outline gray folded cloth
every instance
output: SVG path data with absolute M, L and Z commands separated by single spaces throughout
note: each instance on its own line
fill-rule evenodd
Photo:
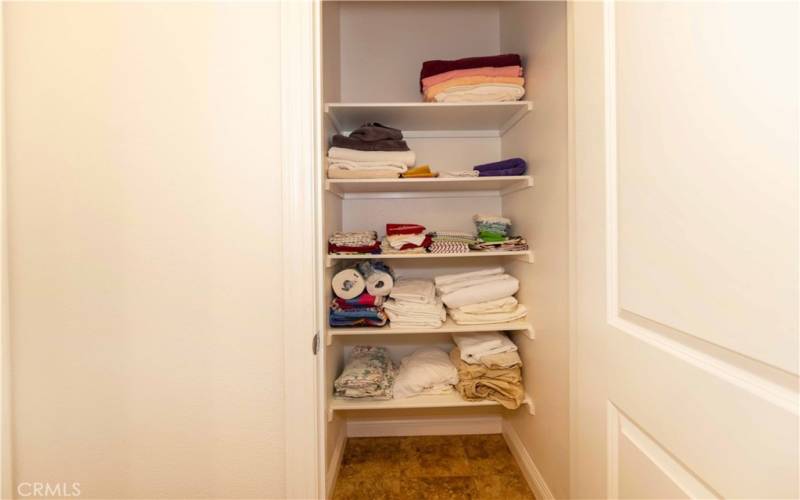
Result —
M 351 132 L 349 138 L 357 139 L 366 142 L 370 142 L 386 140 L 399 140 L 403 139 L 402 132 L 398 129 L 390 127 L 374 122 L 367 122 L 357 129 Z
M 409 147 L 404 140 L 389 140 L 371 141 L 367 142 L 337 134 L 332 137 L 331 142 L 331 146 L 336 147 L 365 151 L 409 151 Z
M 349 137 L 339 134 L 333 136 L 331 142 L 331 146 L 364 151 L 409 151 L 409 147 L 403 139 L 402 131 L 378 123 L 366 123 L 349 134 Z

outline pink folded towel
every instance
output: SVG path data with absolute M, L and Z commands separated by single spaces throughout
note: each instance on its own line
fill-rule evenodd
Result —
M 522 67 L 518 66 L 507 66 L 503 67 L 486 67 L 466 69 L 454 70 L 438 74 L 422 79 L 423 92 L 432 86 L 450 79 L 469 76 L 486 76 L 509 77 L 517 77 L 522 76 Z

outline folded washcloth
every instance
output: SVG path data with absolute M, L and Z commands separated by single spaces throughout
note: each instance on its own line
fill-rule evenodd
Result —
M 422 79 L 422 90 L 423 92 L 432 86 L 442 82 L 457 78 L 471 76 L 484 76 L 507 77 L 519 77 L 523 75 L 523 70 L 521 66 L 515 66 L 495 67 L 488 66 L 484 67 L 456 70 L 441 73 L 428 77 Z
M 454 254 L 466 253 L 470 252 L 469 243 L 453 241 L 433 241 L 428 248 L 428 251 L 433 254 Z
M 390 293 L 390 297 L 399 301 L 414 302 L 424 304 L 434 304 L 437 302 L 434 283 L 430 280 L 422 279 L 401 279 L 396 281 Z
M 511 220 L 507 218 L 500 216 L 481 214 L 477 214 L 473 216 L 473 220 L 476 224 L 479 223 L 490 224 L 494 223 L 507 225 L 510 226 L 511 224 Z
M 527 169 L 527 163 L 521 158 L 511 158 L 506 160 L 478 165 L 473 168 L 474 170 L 478 171 L 481 177 L 490 176 L 512 176 L 523 175 Z
M 427 253 L 427 247 L 430 243 L 430 239 L 428 237 L 426 240 L 421 246 L 407 245 L 400 249 L 394 249 L 384 237 L 381 243 L 379 248 L 381 253 L 386 254 L 418 254 Z
M 331 142 L 332 146 L 363 151 L 408 151 L 409 149 L 403 138 L 401 131 L 378 123 L 366 123 L 352 132 L 347 136 L 337 134 L 332 137 Z
M 478 177 L 480 173 L 474 170 L 468 170 L 466 171 L 458 171 L 440 172 L 440 177 L 447 178 L 461 178 Z
M 496 332 L 485 332 L 487 333 L 452 334 L 453 340 L 461 352 L 461 359 L 466 362 L 472 364 L 480 363 L 481 357 L 506 352 L 517 351 L 517 347 L 506 335 Z
M 519 54 L 503 54 L 501 55 L 464 58 L 455 60 L 429 60 L 423 62 L 420 74 L 420 91 L 423 91 L 423 80 L 428 77 L 451 71 L 476 68 L 489 67 L 494 67 L 498 68 L 512 66 L 522 66 L 522 62 Z
M 413 151 L 362 151 L 353 149 L 336 147 L 331 147 L 328 151 L 328 158 L 332 160 L 345 160 L 355 162 L 373 162 L 393 164 L 400 163 L 406 166 L 414 166 L 416 158 Z
M 402 175 L 403 178 L 425 178 L 438 177 L 438 172 L 432 171 L 429 165 L 421 165 L 409 169 L 409 170 Z
M 375 122 L 369 122 L 362 125 L 350 133 L 349 137 L 364 142 L 378 142 L 386 140 L 403 140 L 403 135 L 401 130 L 394 128 Z

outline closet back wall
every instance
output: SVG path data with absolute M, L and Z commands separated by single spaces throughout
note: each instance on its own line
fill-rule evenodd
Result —
M 280 96 L 280 6 L 276 3 L 19 3 L 5 3 L 5 25 L 11 320 L 13 368 L 14 482 L 80 482 L 83 498 L 280 498 L 284 497 L 283 351 L 276 291 L 281 289 Z

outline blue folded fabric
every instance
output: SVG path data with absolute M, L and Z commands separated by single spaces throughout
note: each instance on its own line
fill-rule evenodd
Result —
M 480 177 L 489 176 L 514 176 L 526 174 L 527 166 L 525 160 L 518 158 L 512 158 L 496 162 L 479 165 L 473 167 L 473 170 L 478 171 Z
M 353 326 L 382 326 L 386 324 L 387 318 L 382 308 L 376 307 L 368 307 L 348 309 L 341 309 L 335 302 L 331 304 L 329 315 L 329 324 L 334 327 Z

